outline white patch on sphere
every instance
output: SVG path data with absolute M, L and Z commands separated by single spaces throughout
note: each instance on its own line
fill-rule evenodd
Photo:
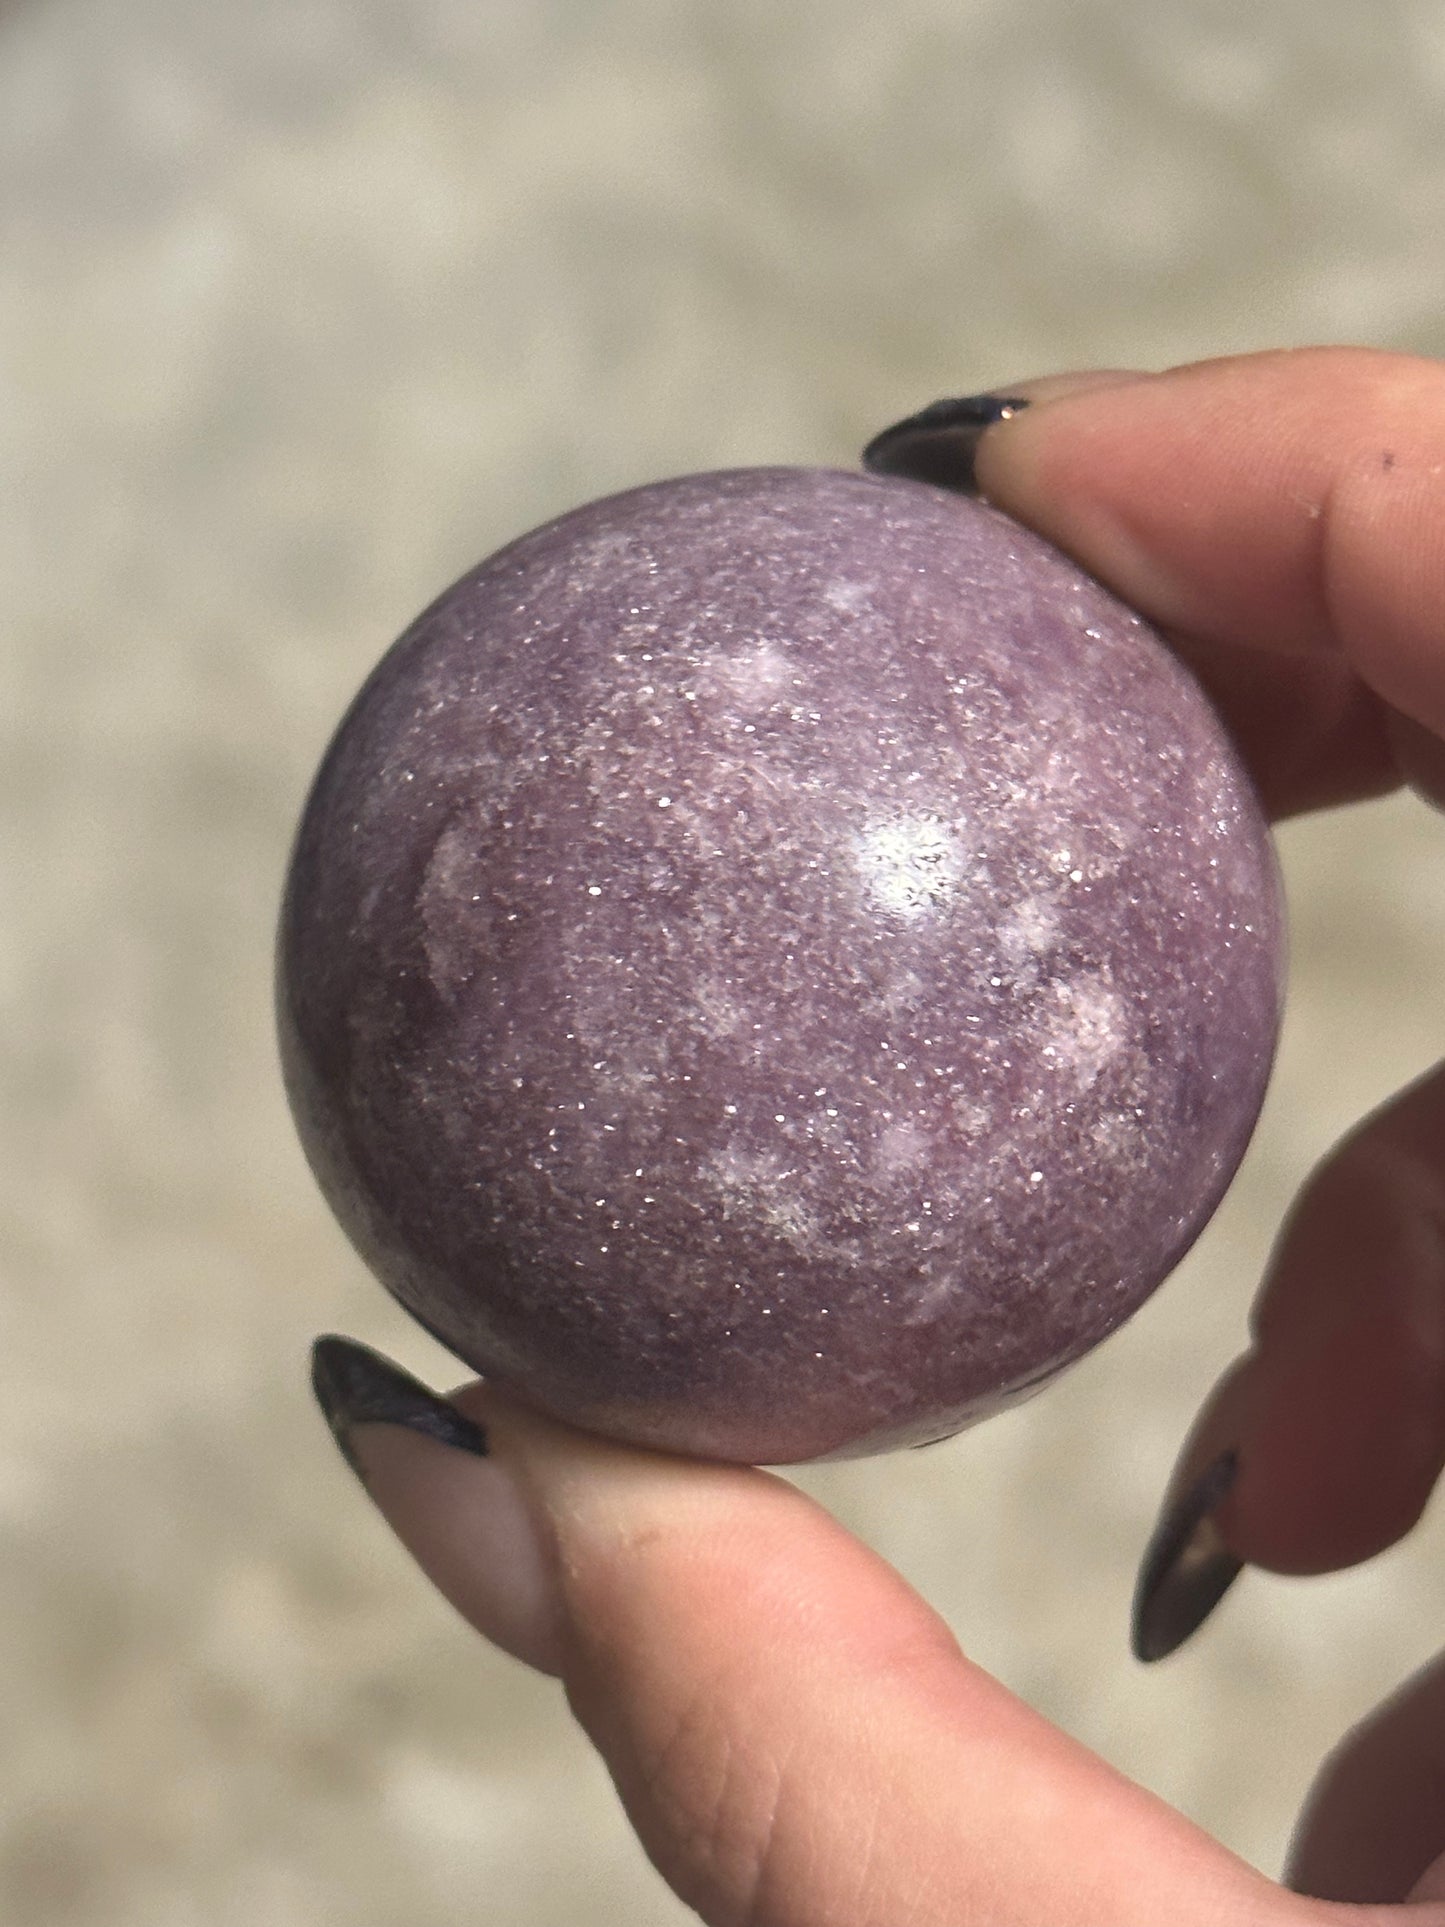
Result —
M 869 824 L 854 842 L 855 859 L 869 900 L 876 908 L 903 919 L 912 920 L 945 910 L 955 896 L 964 871 L 963 853 L 957 833 L 936 814 L 900 815 Z

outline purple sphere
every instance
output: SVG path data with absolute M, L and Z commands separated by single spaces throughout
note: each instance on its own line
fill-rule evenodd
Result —
M 685 1453 L 775 1464 L 941 1438 L 1033 1389 L 1120 1325 L 1170 1272 L 1218 1203 L 1254 1127 L 1277 1036 L 1282 935 L 1273 848 L 1244 771 L 1199 687 L 1140 620 L 1046 543 L 989 508 L 909 480 L 774 468 L 688 477 L 592 504 L 519 540 L 460 580 L 401 638 L 364 685 L 325 757 L 299 832 L 281 921 L 278 1012 L 288 1089 L 308 1156 L 340 1222 L 387 1288 L 461 1359 L 552 1414 L 603 1434 Z

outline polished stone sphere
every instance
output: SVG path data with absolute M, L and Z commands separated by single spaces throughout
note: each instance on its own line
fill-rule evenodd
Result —
M 386 654 L 348 712 L 318 774 L 294 851 L 279 940 L 279 1017 L 287 1086 L 310 1161 L 341 1223 L 386 1287 L 459 1357 L 543 1410 L 603 1434 L 681 1452 L 764 1463 L 873 1451 L 940 1438 L 1034 1389 L 1117 1327 L 1168 1275 L 1223 1195 L 1257 1118 L 1277 1033 L 1282 935 L 1274 853 L 1247 779 L 1206 698 L 1152 632 L 1073 563 L 992 509 L 910 480 L 767 468 L 688 477 L 594 503 L 522 538 L 461 579 Z

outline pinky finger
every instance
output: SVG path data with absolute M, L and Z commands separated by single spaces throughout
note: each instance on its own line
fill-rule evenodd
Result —
M 1290 1853 L 1288 1881 L 1295 1890 L 1323 1900 L 1373 1902 L 1445 1898 L 1445 1656 L 1441 1656 L 1427 1666 L 1347 1736 L 1326 1762 L 1307 1801 Z

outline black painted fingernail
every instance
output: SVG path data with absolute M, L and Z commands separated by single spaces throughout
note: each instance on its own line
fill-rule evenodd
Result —
M 1219 1456 L 1160 1522 L 1142 1560 L 1134 1599 L 1131 1642 L 1135 1658 L 1153 1663 L 1175 1651 L 1200 1627 L 1242 1571 L 1244 1562 L 1227 1549 L 1215 1515 L 1233 1486 L 1238 1472 L 1238 1456 L 1232 1449 Z
M 870 472 L 902 476 L 973 496 L 977 491 L 975 464 L 977 446 L 985 430 L 1030 406 L 1026 398 L 986 394 L 938 401 L 880 433 L 863 451 L 862 462 Z
M 316 1398 L 341 1451 L 364 1484 L 366 1478 L 351 1444 L 352 1428 L 365 1423 L 395 1424 L 426 1435 L 437 1442 L 482 1457 L 488 1450 L 485 1433 L 458 1410 L 384 1356 L 347 1338 L 328 1334 L 315 1340 L 312 1351 L 311 1381 Z

